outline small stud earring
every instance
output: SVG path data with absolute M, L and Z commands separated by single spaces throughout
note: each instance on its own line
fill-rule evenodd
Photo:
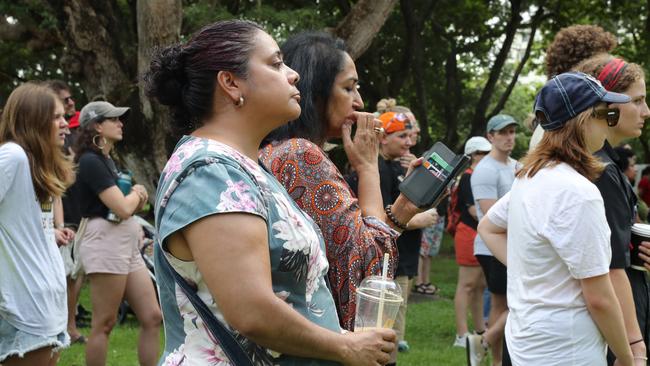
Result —
M 240 96 L 238 100 L 235 104 L 235 106 L 240 107 L 242 107 L 244 104 L 244 100 L 243 96 Z

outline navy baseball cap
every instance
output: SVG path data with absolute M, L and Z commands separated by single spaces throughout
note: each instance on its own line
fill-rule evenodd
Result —
M 628 95 L 621 94 L 607 91 L 598 80 L 586 74 L 579 72 L 567 72 L 554 77 L 547 82 L 537 95 L 535 100 L 534 113 L 538 118 L 541 127 L 545 130 L 553 130 L 561 128 L 564 124 L 582 112 L 595 105 L 601 102 L 612 103 L 628 103 L 631 99 Z M 544 118 L 539 118 L 539 113 L 543 114 Z
M 487 132 L 498 131 L 502 130 L 502 129 L 511 125 L 518 125 L 517 121 L 513 117 L 509 115 L 504 114 L 500 114 L 492 117 L 488 120 L 486 128 Z

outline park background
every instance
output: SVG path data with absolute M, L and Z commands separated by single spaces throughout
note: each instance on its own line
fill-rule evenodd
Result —
M 177 139 L 170 131 L 170 115 L 165 108 L 148 100 L 144 95 L 141 77 L 155 49 L 183 40 L 206 24 L 223 19 L 241 18 L 257 21 L 281 44 L 287 37 L 302 30 L 327 30 L 346 40 L 350 53 L 356 62 L 366 111 L 372 111 L 380 98 L 391 97 L 413 110 L 422 127 L 422 138 L 414 150 L 419 153 L 436 141 L 442 141 L 459 152 L 468 137 L 485 133 L 485 121 L 495 114 L 508 112 L 521 122 L 529 116 L 536 91 L 544 81 L 544 55 L 546 47 L 560 28 L 574 24 L 595 24 L 614 34 L 620 43 L 613 52 L 650 70 L 650 0 L 357 0 L 14 0 L 0 0 L 0 107 L 14 87 L 27 80 L 63 79 L 70 84 L 78 109 L 91 100 L 105 99 L 116 105 L 129 106 L 132 112 L 125 127 L 125 140 L 117 146 L 116 157 L 153 193 L 158 177 Z M 453 297 L 456 275 L 451 242 L 447 236 L 440 257 L 433 267 L 433 279 L 443 289 L 436 301 L 423 301 L 409 306 L 407 335 L 412 351 L 400 356 L 400 363 L 407 365 L 461 365 L 464 361 L 462 349 L 452 349 L 454 330 Z M 136 324 L 132 320 L 114 331 L 110 365 L 135 365 Z M 639 163 L 650 163 L 650 127 L 646 124 L 642 137 L 631 142 Z M 63 354 L 61 365 L 82 365 L 82 348 L 75 346 Z M 527 148 L 530 132 L 520 127 L 513 157 L 521 157 Z M 335 161 L 343 164 L 344 154 L 340 148 L 332 150 Z

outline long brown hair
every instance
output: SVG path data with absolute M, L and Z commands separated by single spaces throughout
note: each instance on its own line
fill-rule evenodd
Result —
M 526 177 L 531 178 L 542 169 L 547 167 L 551 167 L 563 162 L 575 169 L 577 172 L 593 182 L 599 177 L 605 167 L 601 161 L 588 150 L 585 135 L 585 124 L 591 121 L 592 109 L 590 108 L 570 120 L 561 128 L 556 130 L 545 131 L 541 140 L 534 150 L 530 151 L 522 160 L 523 166 L 517 173 L 517 177 L 522 178 Z
M 42 204 L 55 196 L 61 196 L 74 179 L 72 164 L 64 155 L 62 149 L 54 143 L 53 137 L 55 128 L 53 122 L 57 100 L 57 96 L 46 86 L 33 83 L 25 83 L 14 89 L 7 100 L 0 121 L 0 144 L 11 141 L 21 146 L 25 151 L 29 161 L 32 181 L 37 198 Z

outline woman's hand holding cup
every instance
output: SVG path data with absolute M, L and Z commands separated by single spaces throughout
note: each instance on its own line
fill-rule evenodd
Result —
M 384 365 L 390 361 L 390 355 L 396 347 L 396 333 L 391 329 L 373 329 L 360 332 L 349 332 L 344 334 L 346 347 L 346 352 L 344 352 L 342 363 L 349 366 Z
M 650 242 L 648 241 L 643 241 L 640 243 L 639 250 L 639 258 L 641 258 L 642 259 L 644 263 L 644 267 L 649 271 L 650 271 Z

